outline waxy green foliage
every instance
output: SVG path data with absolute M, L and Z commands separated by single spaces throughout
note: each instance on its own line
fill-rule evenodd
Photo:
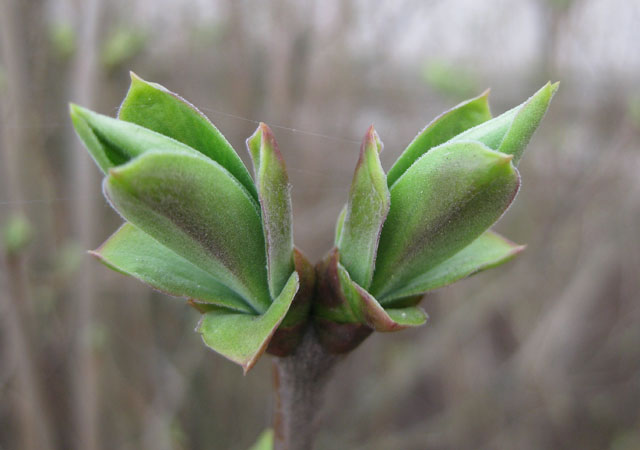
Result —
M 203 315 L 197 329 L 206 345 L 249 371 L 264 351 L 283 357 L 294 351 L 307 327 L 313 324 L 324 346 L 331 352 L 345 352 L 354 348 L 373 331 L 395 331 L 424 324 L 428 315 L 417 305 L 423 294 L 507 261 L 524 249 L 489 230 L 511 204 L 521 184 L 516 166 L 558 87 L 549 83 L 523 104 L 492 119 L 486 93 L 458 105 L 435 119 L 412 141 L 386 175 L 380 162 L 381 140 L 372 126 L 364 136 L 346 205 L 338 218 L 334 249 L 315 267 L 294 247 L 290 187 L 285 163 L 271 130 L 263 122 L 245 143 L 253 164 L 253 179 L 232 146 L 203 114 L 185 100 L 156 83 L 149 83 L 133 74 L 131 85 L 116 120 L 71 104 L 71 116 L 76 131 L 105 176 L 103 186 L 105 197 L 126 221 L 93 255 L 110 268 L 133 277 L 166 294 L 187 299 Z
M 268 279 L 271 295 L 275 296 L 280 292 L 294 268 L 293 257 L 293 239 L 291 203 L 288 178 L 284 161 L 272 133 L 266 125 L 261 123 L 254 135 L 247 140 L 247 147 L 253 160 L 256 182 L 259 188 L 259 196 L 265 235 L 268 275 Z
M 378 155 L 382 150 L 382 144 L 374 128 L 370 127 L 363 141 L 359 158 L 353 179 L 349 198 L 341 228 L 338 246 L 341 250 L 341 258 L 343 263 L 350 267 L 350 275 L 355 282 L 363 286 L 368 286 L 372 278 L 378 243 L 381 231 L 389 210 L 390 198 L 385 176 Z
M 516 167 L 525 148 L 546 112 L 557 85 L 548 83 L 524 103 L 492 120 L 488 102 L 488 91 L 480 96 L 462 103 L 438 117 L 418 135 L 401 155 L 385 177 L 376 151 L 365 152 L 368 147 L 382 148 L 372 128 L 366 135 L 353 179 L 349 198 L 336 227 L 336 246 L 318 267 L 319 295 L 314 305 L 314 315 L 319 334 L 325 345 L 337 352 L 350 351 L 371 331 L 392 331 L 425 323 L 426 315 L 416 306 L 423 294 L 478 272 L 502 264 L 524 249 L 488 230 L 503 214 L 515 198 L 520 185 L 520 176 Z
M 75 129 L 99 167 L 105 172 L 103 190 L 108 200 L 127 222 L 102 246 L 92 253 L 109 267 L 137 278 L 163 292 L 188 299 L 204 315 L 198 329 L 207 345 L 249 370 L 272 340 L 281 343 L 268 350 L 280 355 L 293 351 L 307 320 L 310 298 L 313 289 L 299 284 L 315 282 L 309 274 L 310 263 L 293 247 L 289 185 L 285 166 L 272 133 L 263 123 L 255 134 L 261 139 L 250 141 L 250 149 L 255 165 L 255 183 L 234 149 L 206 117 L 186 101 L 159 85 L 147 82 L 132 74 L 132 83 L 116 120 L 74 105 L 70 108 Z M 283 336 L 278 337 L 279 326 L 286 319 Z

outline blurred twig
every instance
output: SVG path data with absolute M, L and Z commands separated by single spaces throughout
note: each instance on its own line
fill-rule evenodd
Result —
M 97 410 L 98 399 L 94 351 L 91 340 L 96 293 L 93 267 L 91 263 L 82 266 L 81 273 L 77 275 L 73 291 L 73 303 L 75 307 L 75 319 L 72 324 L 76 330 L 76 357 L 73 375 L 74 418 L 77 432 L 76 445 L 79 450 L 95 450 L 99 448 Z M 79 33 L 79 46 L 73 69 L 72 82 L 73 100 L 86 106 L 91 106 L 95 98 L 95 91 L 98 75 L 98 38 L 102 8 L 102 0 L 88 0 L 83 2 L 77 18 Z M 76 140 L 72 160 L 72 181 L 70 188 L 73 200 L 72 227 L 75 235 L 83 247 L 89 248 L 93 245 L 99 220 L 95 200 L 86 194 L 95 190 L 96 182 L 95 169 L 90 159 Z
M 30 325 L 30 311 L 23 248 L 12 252 L 6 251 L 4 263 L 8 293 L 0 295 L 4 304 L 2 317 L 8 356 L 16 365 L 14 398 L 19 422 L 18 441 L 24 450 L 48 450 L 54 447 L 53 435 L 43 399 L 34 358 L 39 355 L 31 341 L 33 329 Z M 3 0 L 0 4 L 0 26 L 3 60 L 7 67 L 6 75 L 7 91 L 5 112 L 13 123 L 22 124 L 31 122 L 29 91 L 29 78 L 28 42 L 24 25 L 38 13 L 41 2 L 22 2 L 15 0 Z M 3 127 L 2 155 L 4 187 L 11 201 L 17 202 L 11 208 L 11 215 L 24 216 L 23 204 L 24 194 L 24 151 L 30 147 L 28 129 Z

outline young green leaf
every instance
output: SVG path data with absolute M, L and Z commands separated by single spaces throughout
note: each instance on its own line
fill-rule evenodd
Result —
M 200 155 L 156 151 L 148 152 L 125 165 L 110 170 L 104 182 L 104 192 L 115 209 L 129 221 L 159 242 L 210 274 L 220 282 L 238 293 L 258 312 L 264 312 L 271 302 L 267 282 L 263 235 L 259 213 L 246 190 L 217 163 Z
M 475 140 L 481 142 L 490 148 L 514 156 L 513 164 L 517 165 L 527 145 L 547 110 L 551 100 L 559 85 L 558 83 L 547 83 L 527 101 L 495 118 L 468 130 L 455 137 L 453 141 Z
M 344 226 L 344 222 L 346 217 L 347 209 L 347 205 L 344 205 L 339 214 L 336 223 L 335 231 L 334 244 L 336 247 L 339 243 L 341 238 L 342 232 Z
M 150 286 L 169 295 L 180 297 L 186 297 L 194 301 L 213 304 L 241 312 L 255 313 L 254 309 L 246 303 L 244 299 L 218 281 L 209 274 L 163 245 L 130 223 L 125 223 L 100 247 L 91 253 L 107 266 L 114 270 L 139 279 Z
M 298 274 L 300 286 L 292 305 L 281 325 L 281 328 L 294 326 L 304 322 L 307 318 L 315 292 L 316 275 L 315 270 L 315 266 L 296 248 L 294 248 L 294 253 L 295 269 Z
M 239 181 L 256 200 L 258 199 L 255 186 L 244 164 L 231 145 L 205 115 L 200 112 L 197 108 L 175 93 L 156 83 L 146 82 L 131 71 L 131 84 L 128 92 L 120 108 L 118 116 L 120 120 L 134 123 L 174 139 L 185 144 L 202 153 L 217 162 Z
M 266 348 L 271 338 L 286 314 L 298 289 L 299 283 L 297 272 L 293 272 L 279 296 L 275 299 L 269 308 L 261 315 L 257 316 L 249 314 L 237 313 L 222 309 L 210 311 L 204 314 L 197 328 L 207 346 L 243 367 L 245 373 L 253 367 Z
M 381 230 L 389 209 L 389 193 L 385 175 L 380 162 L 379 155 L 382 149 L 382 144 L 372 125 L 367 132 L 362 142 L 360 154 L 353 178 L 344 221 L 342 228 L 338 245 L 341 263 L 348 269 L 350 275 L 355 282 L 364 287 L 368 287 L 372 277 L 374 268 L 377 248 Z
M 526 246 L 518 245 L 491 231 L 487 231 L 469 245 L 448 259 L 420 275 L 409 283 L 385 298 L 380 302 L 385 305 L 398 299 L 423 293 L 440 288 L 484 270 L 498 266 L 510 260 L 523 250 Z
M 253 161 L 261 208 L 263 229 L 266 246 L 267 264 L 269 286 L 271 294 L 274 298 L 279 294 L 294 268 L 293 249 L 292 210 L 289 182 L 285 164 L 273 134 L 267 125 L 261 123 L 256 131 L 246 142 L 247 147 L 252 157 Z
M 314 265 L 295 247 L 294 252 L 295 269 L 299 278 L 299 288 L 288 311 L 271 340 L 267 349 L 267 352 L 280 357 L 288 356 L 292 353 L 300 342 L 306 330 L 311 307 L 316 285 L 316 275 Z
M 420 308 L 412 306 L 396 309 L 385 310 L 373 296 L 352 280 L 348 271 L 339 262 L 340 256 L 338 250 L 334 248 L 318 266 L 319 284 L 317 294 L 318 302 L 314 306 L 314 313 L 321 328 L 335 328 L 330 322 L 341 324 L 350 323 L 361 324 L 374 330 L 383 332 L 400 330 L 409 327 L 422 325 L 426 320 L 426 314 Z
M 102 171 L 106 173 L 111 168 L 124 164 L 147 151 L 161 149 L 167 151 L 173 151 L 202 156 L 200 153 L 188 146 L 168 137 L 135 124 L 118 120 L 89 110 L 71 103 L 70 108 L 72 121 L 79 136 Z
M 341 280 L 339 267 L 341 267 L 339 263 L 340 255 L 338 250 L 335 246 L 316 266 L 317 280 L 317 286 L 313 310 L 314 316 L 334 322 L 345 323 L 362 323 L 362 316 L 359 312 L 359 308 L 353 309 L 349 300 L 343 291 Z
M 373 282 L 369 291 L 378 298 L 385 299 L 423 273 L 440 263 L 468 245 L 492 225 L 510 205 L 519 188 L 519 175 L 511 163 L 512 156 L 496 152 L 477 142 L 453 142 L 434 148 L 415 162 L 391 188 L 391 208 L 382 232 Z
M 432 148 L 441 144 L 453 138 L 457 135 L 490 119 L 491 115 L 488 102 L 489 89 L 479 96 L 461 103 L 453 108 L 443 113 L 426 126 L 414 139 L 404 151 L 389 171 L 387 175 L 387 184 L 391 187 L 395 182 L 415 161 Z
M 420 308 L 416 306 L 408 307 L 393 311 L 393 317 L 384 309 L 374 297 L 350 278 L 349 273 L 342 265 L 338 264 L 338 273 L 342 291 L 356 316 L 360 322 L 364 323 L 376 331 L 381 332 L 399 331 L 408 327 L 419 326 L 425 323 L 427 319 L 426 313 Z
M 256 441 L 248 450 L 273 450 L 274 442 L 274 433 L 273 429 L 269 428 L 262 432 L 259 436 Z

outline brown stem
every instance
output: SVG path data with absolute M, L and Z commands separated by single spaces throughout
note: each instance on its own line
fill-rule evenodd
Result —
M 311 450 L 318 426 L 318 418 L 326 385 L 330 378 L 332 368 L 339 359 L 338 355 L 328 353 L 320 344 L 313 328 L 309 327 L 301 343 L 292 355 L 282 358 L 274 358 L 274 388 L 276 394 L 274 420 L 274 450 Z

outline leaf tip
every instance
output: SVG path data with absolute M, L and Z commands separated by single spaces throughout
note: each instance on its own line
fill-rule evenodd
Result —
M 250 154 L 255 141 L 256 141 L 261 138 L 260 137 L 262 132 L 262 127 L 261 129 L 262 122 L 260 122 L 260 124 L 257 128 L 245 141 L 245 143 L 248 150 L 249 148 Z
M 201 314 L 205 314 L 206 312 L 206 310 L 200 306 L 192 299 L 188 299 L 187 302 L 187 304 Z
M 504 166 L 508 165 L 512 162 L 514 158 L 513 154 L 504 153 L 500 152 L 493 152 L 497 154 L 495 164 L 498 166 Z
M 262 133 L 262 143 L 272 150 L 276 156 L 280 159 L 282 159 L 277 142 L 271 128 L 266 124 L 261 121 L 259 127 Z
M 272 134 L 272 132 L 270 128 L 267 124 L 263 122 L 259 122 L 258 130 L 262 132 L 264 134 Z
M 521 245 L 516 245 L 513 249 L 511 253 L 514 256 L 519 254 L 523 252 L 527 248 L 527 244 L 523 244 Z
M 377 133 L 373 124 L 371 124 L 367 130 L 363 139 L 361 149 L 361 153 L 363 153 L 369 148 L 374 148 L 378 153 L 382 152 L 383 148 L 383 144 L 379 137 L 378 133 Z
M 75 103 L 71 102 L 69 104 L 69 112 L 72 119 L 77 120 L 82 120 L 86 121 L 87 116 L 89 111 L 85 108 Z
M 246 376 L 248 372 L 252 369 L 256 362 L 257 361 L 250 361 L 242 364 L 241 365 L 243 372 L 243 376 Z

